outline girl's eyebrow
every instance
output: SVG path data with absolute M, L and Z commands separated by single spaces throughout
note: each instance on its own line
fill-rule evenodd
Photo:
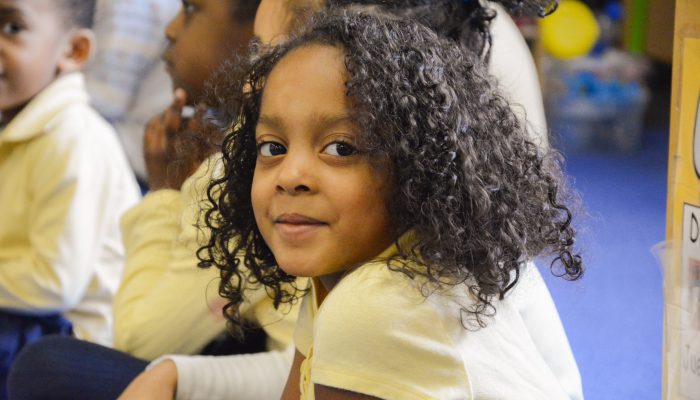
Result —
M 316 124 L 322 128 L 328 128 L 332 127 L 346 123 L 351 123 L 352 119 L 348 113 L 331 114 L 327 113 L 314 113 L 312 118 Z
M 258 119 L 258 125 L 264 125 L 270 128 L 277 130 L 282 130 L 284 125 L 281 118 L 277 116 L 260 115 Z
M 352 117 L 347 113 L 334 113 L 314 112 L 309 119 L 312 121 L 316 128 L 321 130 L 330 128 L 347 123 L 352 123 Z M 266 115 L 262 114 L 258 119 L 258 124 L 261 124 L 273 129 L 279 130 L 283 130 L 285 125 L 281 117 L 274 115 Z
M 18 15 L 21 16 L 22 14 L 21 10 L 20 10 L 14 5 L 6 5 L 2 4 L 4 5 L 0 5 L 0 17 L 4 17 L 5 18 Z

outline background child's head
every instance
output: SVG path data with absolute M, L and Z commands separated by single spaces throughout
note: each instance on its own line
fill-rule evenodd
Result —
M 165 52 L 164 56 L 174 87 L 182 88 L 187 92 L 189 101 L 194 102 L 199 101 L 202 97 L 206 82 L 218 68 L 223 61 L 231 56 L 233 52 L 246 50 L 249 42 L 253 35 L 253 25 L 256 11 L 260 0 L 183 0 L 183 7 L 166 28 L 165 33 L 170 45 Z
M 492 0 L 486 1 L 466 0 L 262 0 L 255 24 L 255 34 L 264 43 L 277 43 L 306 20 L 308 15 L 323 8 L 362 7 L 384 11 L 403 18 L 412 18 L 424 24 L 442 36 L 452 39 L 469 49 L 486 57 L 491 46 L 490 24 L 496 15 L 493 8 L 488 7 L 488 3 L 499 3 L 511 12 L 542 17 L 556 10 L 559 0 Z
M 287 38 L 288 34 L 305 21 L 307 16 L 322 9 L 325 4 L 325 0 L 261 0 L 255 20 L 254 32 L 257 39 L 266 45 L 279 43 Z
M 95 0 L 0 0 L 0 22 L 2 29 L 0 33 L 0 110 L 4 124 L 10 121 L 27 103 L 60 75 L 82 69 L 89 59 L 93 49 L 93 36 L 90 30 L 95 6 Z
M 213 231 L 210 244 L 200 251 L 204 264 L 215 264 L 222 269 L 222 292 L 228 295 L 234 308 L 241 299 L 240 285 L 245 278 L 239 272 L 241 261 L 235 255 L 244 254 L 243 264 L 262 283 L 270 287 L 277 301 L 288 301 L 293 296 L 280 288 L 282 283 L 293 279 L 287 272 L 299 273 L 300 268 L 278 269 L 276 256 L 279 247 L 262 232 L 254 217 L 259 218 L 261 201 L 254 192 L 267 162 L 277 168 L 277 184 L 269 181 L 271 195 L 288 196 L 292 205 L 321 210 L 332 195 L 316 184 L 328 178 L 319 173 L 332 174 L 340 184 L 357 185 L 352 179 L 344 179 L 343 165 L 356 166 L 354 156 L 366 161 L 363 165 L 374 170 L 368 176 L 365 189 L 383 202 L 390 233 L 387 236 L 396 241 L 404 233 L 413 232 L 415 240 L 411 246 L 400 247 L 400 259 L 390 261 L 394 268 L 412 275 L 424 275 L 437 284 L 467 284 L 478 300 L 476 308 L 467 310 L 478 317 L 489 313 L 492 299 L 503 296 L 517 280 L 517 274 L 524 261 L 550 251 L 564 268 L 560 273 L 573 279 L 581 274 L 581 258 L 572 253 L 574 234 L 570 225 L 571 213 L 562 202 L 558 165 L 542 155 L 497 89 L 482 61 L 450 40 L 441 39 L 432 30 L 406 19 L 342 12 L 318 16 L 305 33 L 255 60 L 243 81 L 232 71 L 231 79 L 238 83 L 237 88 L 228 86 L 218 93 L 222 102 L 219 108 L 237 116 L 239 123 L 223 143 L 225 176 L 212 184 L 211 193 L 222 191 L 206 220 Z M 306 72 L 300 52 L 313 53 L 314 49 L 335 49 L 343 58 L 342 62 L 318 65 L 317 76 L 340 74 L 345 77 L 344 85 L 336 85 L 337 95 L 345 99 L 348 110 L 339 114 L 352 116 L 338 132 L 349 147 L 329 149 L 322 139 L 305 153 L 292 152 L 288 139 L 265 132 L 283 132 L 290 135 L 297 127 L 288 119 L 304 113 L 297 108 L 292 116 L 278 115 L 273 119 L 263 114 L 272 100 L 291 105 L 306 101 L 307 89 L 290 85 L 268 86 L 280 67 L 291 81 Z M 306 118 L 297 120 L 310 135 L 336 132 L 321 122 L 328 120 L 308 106 Z M 330 259 L 315 261 L 317 264 L 299 274 L 315 276 L 339 267 Z M 369 248 L 369 243 L 357 243 L 357 247 L 347 252 L 364 253 L 366 260 L 353 260 L 342 268 L 349 268 L 369 259 L 378 248 Z M 381 224 L 381 221 L 367 221 L 369 210 L 347 215 L 368 224 Z M 305 163 L 304 160 L 329 159 L 333 169 Z M 309 184 L 287 185 L 282 180 L 286 173 Z M 316 236 L 301 234 L 293 240 L 315 240 Z M 383 186 L 376 186 L 372 177 L 382 177 Z M 263 218 L 289 211 L 275 209 Z M 303 54 L 308 60 L 320 54 Z M 348 158 L 337 156 L 342 150 Z
M 412 18 L 424 24 L 435 31 L 440 35 L 451 39 L 488 59 L 491 43 L 490 24 L 496 15 L 495 10 L 487 3 L 499 3 L 511 12 L 532 15 L 544 16 L 555 10 L 559 0 L 410 0 L 326 0 L 327 7 L 366 6 L 377 6 L 383 10 L 404 18 Z

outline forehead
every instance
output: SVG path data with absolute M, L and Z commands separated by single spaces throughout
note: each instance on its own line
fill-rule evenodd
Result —
M 213 7 L 219 10 L 226 10 L 227 12 L 226 17 L 231 18 L 239 8 L 239 4 L 243 3 L 250 0 L 188 0 L 185 2 L 196 6 L 208 8 Z M 183 5 L 184 8 L 184 2 Z
M 0 0 L 0 18 L 21 18 L 24 23 L 31 28 L 46 28 L 41 30 L 48 32 L 57 32 L 54 30 L 62 30 L 66 25 L 66 16 L 60 7 L 62 2 L 59 0 Z
M 19 14 L 28 18 L 40 18 L 52 17 L 58 19 L 61 17 L 61 10 L 58 8 L 60 1 L 56 0 L 0 0 L 0 11 L 4 14 Z
M 247 0 L 190 0 L 187 2 L 198 8 L 197 17 L 193 20 L 195 23 L 190 24 L 190 26 L 196 26 L 198 30 L 202 30 L 210 32 L 231 31 L 235 31 L 241 28 L 241 22 L 235 20 L 235 18 L 238 1 L 249 1 Z
M 262 112 L 286 110 L 285 113 L 306 111 L 310 108 L 323 109 L 346 107 L 345 84 L 347 74 L 344 63 L 344 52 L 340 48 L 328 45 L 312 44 L 293 49 L 280 59 L 269 75 L 264 88 L 262 103 Z

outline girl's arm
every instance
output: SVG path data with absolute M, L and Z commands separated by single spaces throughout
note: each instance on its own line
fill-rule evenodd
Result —
M 228 356 L 166 356 L 151 363 L 147 370 L 138 376 L 121 395 L 120 400 L 132 400 L 147 399 L 151 400 L 190 399 L 198 398 L 215 399 L 234 398 L 240 400 L 251 400 L 279 398 L 292 360 L 292 347 L 284 351 Z

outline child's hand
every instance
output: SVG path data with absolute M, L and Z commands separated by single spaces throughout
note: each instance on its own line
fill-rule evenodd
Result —
M 183 117 L 182 112 L 186 99 L 186 93 L 181 89 L 176 89 L 175 94 L 175 99 L 170 107 L 161 114 L 151 119 L 147 125 L 144 140 L 144 154 L 148 175 L 149 185 L 152 190 L 169 188 L 179 190 L 186 179 L 194 173 L 201 163 L 218 149 L 222 139 L 220 129 L 206 120 L 207 108 L 202 105 L 198 106 L 193 117 Z
M 165 360 L 137 376 L 120 396 L 117 400 L 139 400 L 143 399 L 166 400 L 171 400 L 175 398 L 177 386 L 177 368 L 175 363 L 171 360 Z
M 175 149 L 175 138 L 177 134 L 181 129 L 183 124 L 182 111 L 186 101 L 186 93 L 181 89 L 176 89 L 174 94 L 175 96 L 174 100 L 170 107 L 161 114 L 154 117 L 150 120 L 146 126 L 144 137 L 144 155 L 148 177 L 149 186 L 152 191 L 167 188 L 171 188 L 171 183 L 168 175 L 170 164 L 174 161 Z

